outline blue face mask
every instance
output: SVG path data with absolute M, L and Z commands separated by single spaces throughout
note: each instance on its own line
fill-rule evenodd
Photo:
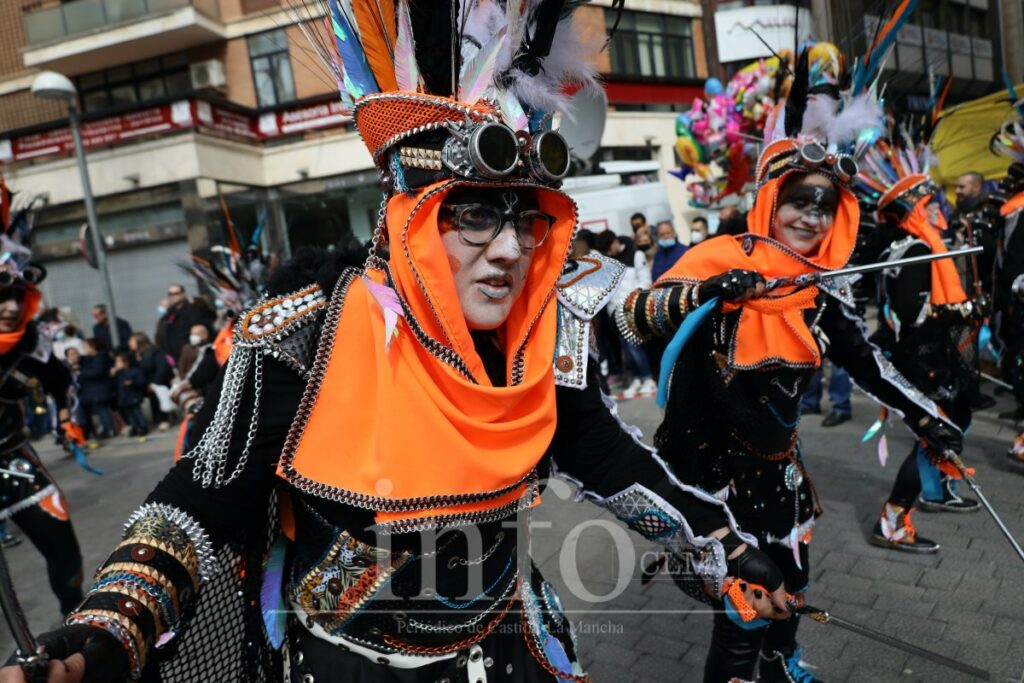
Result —
M 157 306 L 156 310 L 159 316 L 163 316 L 167 311 L 167 308 L 163 306 Z
M 674 238 L 659 238 L 657 241 L 660 248 L 668 249 L 674 246 L 678 241 Z

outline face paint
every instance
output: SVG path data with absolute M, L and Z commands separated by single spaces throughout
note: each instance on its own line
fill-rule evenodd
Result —
M 773 237 L 803 255 L 807 255 L 816 250 L 832 226 L 838 204 L 838 193 L 832 183 L 823 176 L 814 174 L 796 178 L 786 183 L 780 193 L 772 231 Z

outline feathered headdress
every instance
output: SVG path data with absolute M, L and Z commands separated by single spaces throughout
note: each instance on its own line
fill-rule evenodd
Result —
M 316 0 L 326 22 L 323 31 L 306 24 L 299 24 L 336 79 L 343 103 L 352 111 L 356 125 L 390 191 L 408 191 L 447 177 L 493 180 L 526 176 L 548 185 L 556 185 L 570 167 L 569 149 L 559 135 L 550 132 L 552 114 L 566 111 L 570 88 L 597 86 L 592 57 L 604 42 L 586 45 L 571 16 L 582 0 Z M 299 10 L 299 0 L 290 0 L 298 18 L 309 19 L 308 9 Z
M 893 121 L 887 135 L 880 137 L 863 155 L 856 184 L 863 198 L 876 205 L 880 213 L 892 213 L 899 218 L 912 209 L 922 198 L 935 192 L 937 187 L 928 173 L 937 160 L 930 147 L 930 139 L 940 115 L 952 78 L 947 78 L 945 84 L 940 88 L 941 80 L 932 76 L 931 81 L 931 105 L 929 111 L 922 117 L 917 118 L 909 117 L 897 122 Z
M 779 109 L 776 121 L 770 122 L 765 135 L 766 145 L 759 160 L 757 174 L 758 185 L 789 170 L 796 169 L 824 174 L 841 185 L 849 185 L 859 174 L 858 160 L 877 139 L 881 131 L 882 112 L 879 100 L 877 79 L 899 31 L 909 18 L 916 5 L 916 0 L 902 0 L 888 19 L 880 24 L 863 57 L 857 60 L 849 74 L 844 73 L 844 66 L 836 48 L 828 44 L 805 46 L 797 60 L 788 97 Z
M 230 310 L 239 312 L 255 305 L 265 285 L 266 270 L 260 245 L 260 240 L 267 217 L 266 208 L 259 213 L 258 222 L 247 245 L 243 248 L 224 196 L 219 194 L 220 202 L 225 219 L 226 245 L 212 246 L 209 259 L 192 254 L 190 263 L 180 263 L 179 267 L 205 285 Z
M 9 285 L 19 280 L 30 285 L 37 285 L 46 277 L 46 271 L 43 266 L 32 261 L 32 255 L 30 239 L 34 220 L 34 209 L 43 199 L 39 196 L 20 198 L 7 187 L 4 177 L 0 174 L 0 239 L 0 283 Z
M 1006 121 L 1001 127 L 999 131 L 992 139 L 990 145 L 991 151 L 1008 157 L 1015 163 L 1024 163 L 1024 116 Z M 1024 107 L 1024 98 L 1019 104 Z

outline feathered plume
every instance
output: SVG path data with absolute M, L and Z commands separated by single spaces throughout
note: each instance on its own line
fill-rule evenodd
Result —
M 870 94 L 857 96 L 845 103 L 841 110 L 832 120 L 826 131 L 826 136 L 830 144 L 841 148 L 855 143 L 865 130 L 878 129 L 883 119 L 883 113 L 880 103 Z
M 399 0 L 397 15 L 397 33 L 395 51 L 395 76 L 398 89 L 405 91 L 419 91 L 422 85 L 422 80 L 416 58 L 415 43 L 409 9 L 409 0 Z
M 492 88 L 497 56 L 504 42 L 505 34 L 505 27 L 504 26 L 490 39 L 488 43 L 481 47 L 474 57 L 466 63 L 460 81 L 458 99 L 467 103 L 473 103 L 482 97 Z
M 354 17 L 359 31 L 359 38 L 368 64 L 381 91 L 395 91 L 397 86 L 394 64 L 397 30 L 394 0 L 351 0 Z
M 410 2 L 410 15 L 415 41 L 415 55 L 421 71 L 427 92 L 442 96 L 453 96 L 452 81 L 452 73 L 454 68 L 453 39 L 455 27 L 453 21 L 458 0 L 433 0 L 429 2 Z
M 0 230 L 5 232 L 10 228 L 11 209 L 13 194 L 7 186 L 4 176 L 0 173 Z
M 325 4 L 332 32 L 335 38 L 335 46 L 340 62 L 344 88 L 351 97 L 356 99 L 379 91 L 378 85 L 365 55 L 351 10 L 344 0 L 320 0 Z M 393 73 L 393 66 L 389 64 L 389 71 Z
M 789 95 L 786 101 L 784 113 L 784 129 L 787 136 L 795 137 L 803 128 L 803 121 L 808 99 L 809 53 L 805 50 L 799 54 Z
M 855 65 L 854 70 L 851 90 L 853 95 L 858 95 L 863 93 L 881 70 L 887 53 L 896 40 L 898 32 L 909 19 L 917 4 L 917 0 L 902 0 L 890 18 L 880 27 L 871 43 L 866 51 L 862 61 Z

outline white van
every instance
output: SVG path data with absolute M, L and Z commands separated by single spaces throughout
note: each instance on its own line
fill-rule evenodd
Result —
M 661 221 L 673 219 L 665 184 L 659 180 L 660 163 L 654 161 L 612 161 L 599 164 L 606 174 L 600 175 L 570 177 L 564 181 L 562 189 L 576 201 L 579 209 L 579 225 L 596 233 L 609 229 L 618 234 L 633 236 L 629 217 L 638 212 L 644 214 L 649 224 L 653 226 Z

